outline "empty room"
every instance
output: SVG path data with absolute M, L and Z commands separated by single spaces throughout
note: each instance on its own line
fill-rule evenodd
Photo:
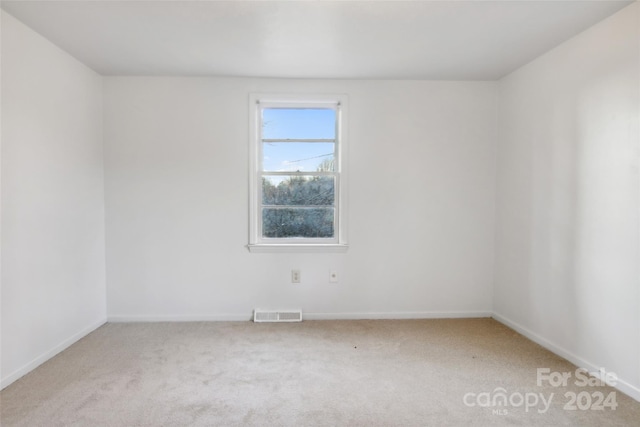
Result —
M 0 426 L 480 426 L 509 425 L 570 426 L 640 426 L 640 4 L 636 1 L 164 1 L 2 1 L 1 5 L 0 96 L 0 268 Z

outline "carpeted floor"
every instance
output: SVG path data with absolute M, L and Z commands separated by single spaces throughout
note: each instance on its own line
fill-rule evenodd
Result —
M 220 322 L 107 324 L 1 392 L 1 426 L 15 426 L 462 426 L 517 425 L 640 426 L 640 403 L 609 387 L 577 387 L 574 366 L 491 319 L 450 319 L 440 320 L 310 321 L 292 324 L 255 324 L 251 322 Z M 548 380 L 537 386 L 537 368 L 548 368 L 550 372 L 573 373 L 567 387 L 550 387 Z M 574 410 L 567 409 L 573 392 L 578 398 Z M 614 396 L 618 407 L 612 409 Z

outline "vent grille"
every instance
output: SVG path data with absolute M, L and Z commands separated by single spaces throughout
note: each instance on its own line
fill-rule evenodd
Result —
M 255 309 L 254 312 L 254 322 L 302 322 L 302 310 L 267 310 Z

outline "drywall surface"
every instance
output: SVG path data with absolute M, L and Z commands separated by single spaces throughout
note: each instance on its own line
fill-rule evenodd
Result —
M 102 78 L 6 13 L 2 11 L 2 244 L 2 275 L 1 330 L 2 350 L 1 380 L 4 387 L 105 321 L 106 313 L 102 123 Z
M 495 82 L 334 81 L 158 77 L 105 77 L 105 145 L 108 311 L 111 320 L 250 319 L 253 308 L 302 308 L 306 318 L 413 317 L 486 315 L 490 312 L 493 265 L 495 182 Z M 256 92 L 309 94 L 336 93 L 348 95 L 348 239 L 350 246 L 347 253 L 285 254 L 250 253 L 247 249 L 249 226 L 249 95 Z M 291 284 L 291 269 L 301 270 L 301 284 Z M 330 270 L 338 272 L 338 283 L 329 283 Z
M 639 66 L 638 7 L 635 3 L 503 79 L 500 83 L 500 132 L 498 154 L 496 285 L 494 291 L 494 309 L 498 317 L 580 365 L 615 372 L 623 381 L 621 388 L 640 399 L 640 371 L 639 200 Z

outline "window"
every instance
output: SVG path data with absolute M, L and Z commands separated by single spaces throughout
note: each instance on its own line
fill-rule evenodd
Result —
M 346 96 L 315 96 L 311 97 L 252 95 L 250 99 L 251 115 L 250 239 L 249 246 L 250 251 L 341 251 L 346 249 L 345 198 L 345 121 Z

